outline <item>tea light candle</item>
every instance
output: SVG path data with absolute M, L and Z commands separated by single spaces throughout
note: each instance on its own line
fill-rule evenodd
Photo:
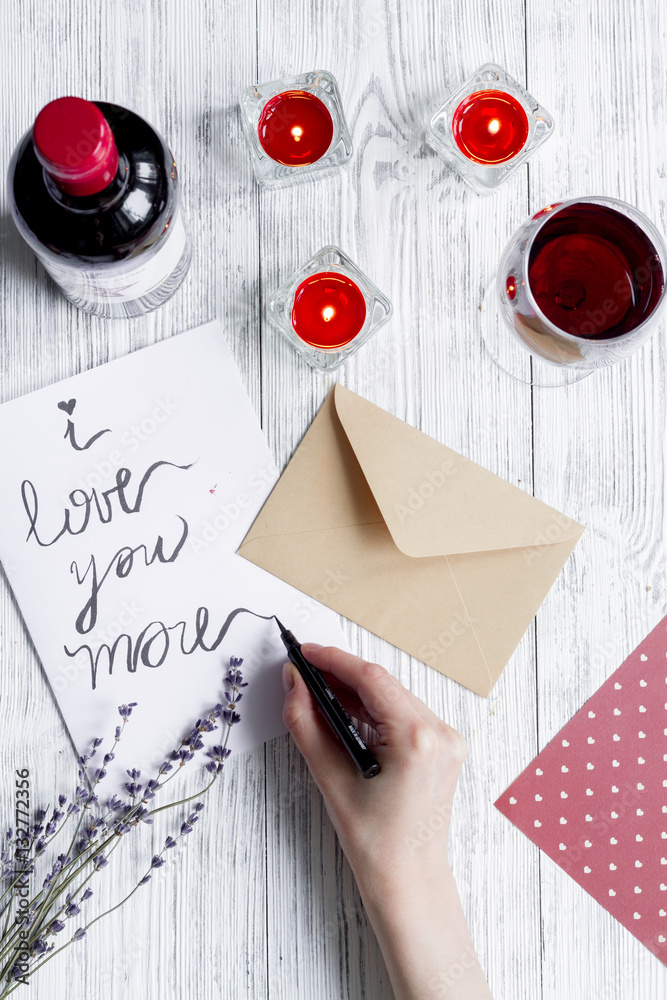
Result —
M 495 89 L 486 89 L 471 94 L 462 100 L 454 112 L 452 123 L 452 129 L 455 141 L 460 151 L 471 160 L 477 163 L 488 165 L 504 163 L 516 157 L 523 149 L 528 139 L 529 125 L 527 114 L 519 100 L 511 94 Z
M 265 153 L 278 163 L 287 166 L 296 167 L 312 164 L 325 155 L 331 144 L 334 132 L 333 118 L 325 103 L 311 92 L 300 90 L 290 90 L 278 94 L 267 101 L 261 113 L 258 125 L 258 139 Z
M 335 350 L 347 345 L 362 331 L 366 318 L 366 303 L 362 291 L 350 277 L 337 272 L 326 271 L 313 274 L 301 282 L 295 291 L 291 314 L 292 327 L 299 338 L 312 347 L 323 350 Z

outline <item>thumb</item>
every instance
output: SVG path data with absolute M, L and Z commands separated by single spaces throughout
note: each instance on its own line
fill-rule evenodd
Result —
M 317 785 L 325 795 L 349 775 L 346 769 L 350 766 L 346 751 L 319 710 L 315 701 L 296 667 L 290 662 L 286 662 L 283 667 L 283 685 L 286 691 L 283 712 L 283 720 L 305 760 Z

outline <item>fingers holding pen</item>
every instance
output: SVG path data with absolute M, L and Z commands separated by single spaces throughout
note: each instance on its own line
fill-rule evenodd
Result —
M 409 730 L 417 726 L 421 719 L 402 684 L 379 664 L 369 662 L 335 647 L 322 647 L 305 642 L 301 647 L 303 654 L 314 666 L 332 676 L 337 683 L 337 687 L 344 686 L 350 689 L 350 696 L 358 702 L 357 716 L 377 730 L 384 744 L 398 744 L 404 741 Z

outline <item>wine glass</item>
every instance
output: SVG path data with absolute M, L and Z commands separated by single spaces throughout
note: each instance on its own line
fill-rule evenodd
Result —
M 653 225 L 638 209 L 613 198 L 590 196 L 552 204 L 533 215 L 517 230 L 502 254 L 496 276 L 486 292 L 480 311 L 484 344 L 494 361 L 512 377 L 537 386 L 562 386 L 580 380 L 598 368 L 615 363 L 637 350 L 656 328 L 664 309 L 667 251 L 664 239 Z

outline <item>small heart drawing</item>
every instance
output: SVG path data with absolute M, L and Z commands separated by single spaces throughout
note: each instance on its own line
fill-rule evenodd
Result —
M 644 790 L 644 786 L 642 783 L 638 783 L 637 785 L 637 789 L 640 790 Z
M 641 893 L 641 888 L 637 886 L 635 886 L 634 891 L 637 894 Z
M 560 794 L 561 798 L 567 798 L 568 796 L 566 792 L 562 790 Z
M 611 896 L 615 896 L 616 894 L 616 892 L 612 889 L 609 890 L 609 895 Z
M 542 796 L 538 794 L 535 795 L 535 800 L 538 801 L 542 801 Z
M 620 766 L 619 762 L 617 760 L 613 760 L 612 762 L 612 766 L 616 767 Z
M 594 738 L 590 737 L 588 737 L 588 743 L 590 744 L 594 744 L 595 742 Z
M 636 815 L 639 816 L 643 816 L 644 814 L 643 810 L 642 810 L 638 808 L 636 811 Z
M 562 742 L 562 746 L 564 747 L 568 747 L 569 746 L 569 742 L 568 741 L 564 739 Z
M 537 827 L 541 827 L 542 823 L 538 820 L 536 820 L 534 821 L 534 825 L 537 829 Z
M 618 734 L 614 734 L 613 736 L 613 740 L 616 741 L 620 741 L 620 737 Z
M 660 888 L 661 891 L 667 891 L 667 884 L 663 883 L 661 883 Z
M 586 793 L 588 796 L 592 796 L 594 794 L 592 789 L 588 789 L 587 788 Z
M 619 683 L 617 682 L 616 681 L 614 686 L 616 690 L 620 690 L 622 687 L 623 686 Z
M 613 785 L 611 791 L 612 789 L 612 793 L 617 793 L 619 792 L 619 788 L 617 786 Z
M 591 762 L 587 763 L 587 769 L 591 770 L 594 769 L 594 766 Z
M 585 866 L 583 870 L 584 870 L 584 873 L 590 873 L 591 871 L 590 867 L 586 866 Z
M 639 712 L 641 713 L 645 713 L 647 710 L 645 706 L 641 705 L 639 707 Z
M 544 773 L 543 772 L 540 768 L 536 768 L 536 775 L 540 776 Z
M 568 773 L 569 770 L 567 766 L 563 765 L 560 770 L 564 773 Z
M 640 764 L 644 764 L 645 763 L 645 759 L 643 757 L 639 757 L 638 759 L 638 763 Z
M 637 919 L 641 919 L 641 915 L 637 912 L 635 912 L 634 915 L 634 919 L 639 920 Z
M 636 840 L 637 842 L 641 842 L 643 841 L 643 837 L 639 834 L 636 835 Z
M 517 801 L 516 798 L 512 797 L 510 797 L 509 802 L 511 805 L 516 804 Z
M 560 843 L 559 845 L 559 849 L 562 851 L 567 849 L 565 844 L 564 843 Z
M 639 731 L 638 736 L 639 738 L 644 739 L 646 735 L 643 731 Z
M 661 859 L 661 865 L 667 865 L 667 859 L 663 857 Z
M 647 682 L 643 679 L 641 679 L 640 682 L 640 686 L 645 687 L 647 686 Z
M 617 716 L 621 714 L 621 711 L 617 708 L 615 708 L 614 711 L 614 715 L 618 715 Z
M 613 871 L 616 870 L 617 867 L 613 862 L 609 864 L 609 869 Z
M 561 825 L 565 825 L 567 823 L 567 819 L 563 817 L 560 818 L 560 823 Z M 666 861 L 665 863 L 667 863 Z
M 592 845 L 592 843 L 588 840 L 586 840 L 584 845 L 586 848 L 590 848 Z
M 618 842 L 616 838 L 612 837 L 611 839 L 610 837 L 610 843 L 613 845 L 617 844 Z
M 619 814 L 614 811 L 611 811 L 611 815 L 610 813 L 612 819 L 617 819 Z
M 590 711 L 589 710 L 588 717 L 591 719 L 596 717 L 594 712 Z
M 659 943 L 665 943 L 665 942 L 667 939 L 664 935 L 659 935 L 658 939 Z
M 666 912 L 663 908 L 659 911 L 659 915 L 662 917 L 666 916 L 667 914 L 667 910 Z
M 667 832 L 663 831 L 662 833 L 661 831 L 661 838 L 663 839 L 667 839 Z
M 71 416 L 72 413 L 76 405 L 76 399 L 71 399 L 67 401 L 61 401 L 57 404 L 58 408 L 62 410 Z
M 645 654 L 641 654 L 640 656 L 640 660 L 644 662 L 646 662 L 648 658 Z
M 638 860 L 636 860 L 635 863 L 635 867 L 640 868 L 642 867 L 642 863 Z
M 588 814 L 585 816 L 585 820 L 588 822 L 592 822 L 593 818 L 590 814 Z

